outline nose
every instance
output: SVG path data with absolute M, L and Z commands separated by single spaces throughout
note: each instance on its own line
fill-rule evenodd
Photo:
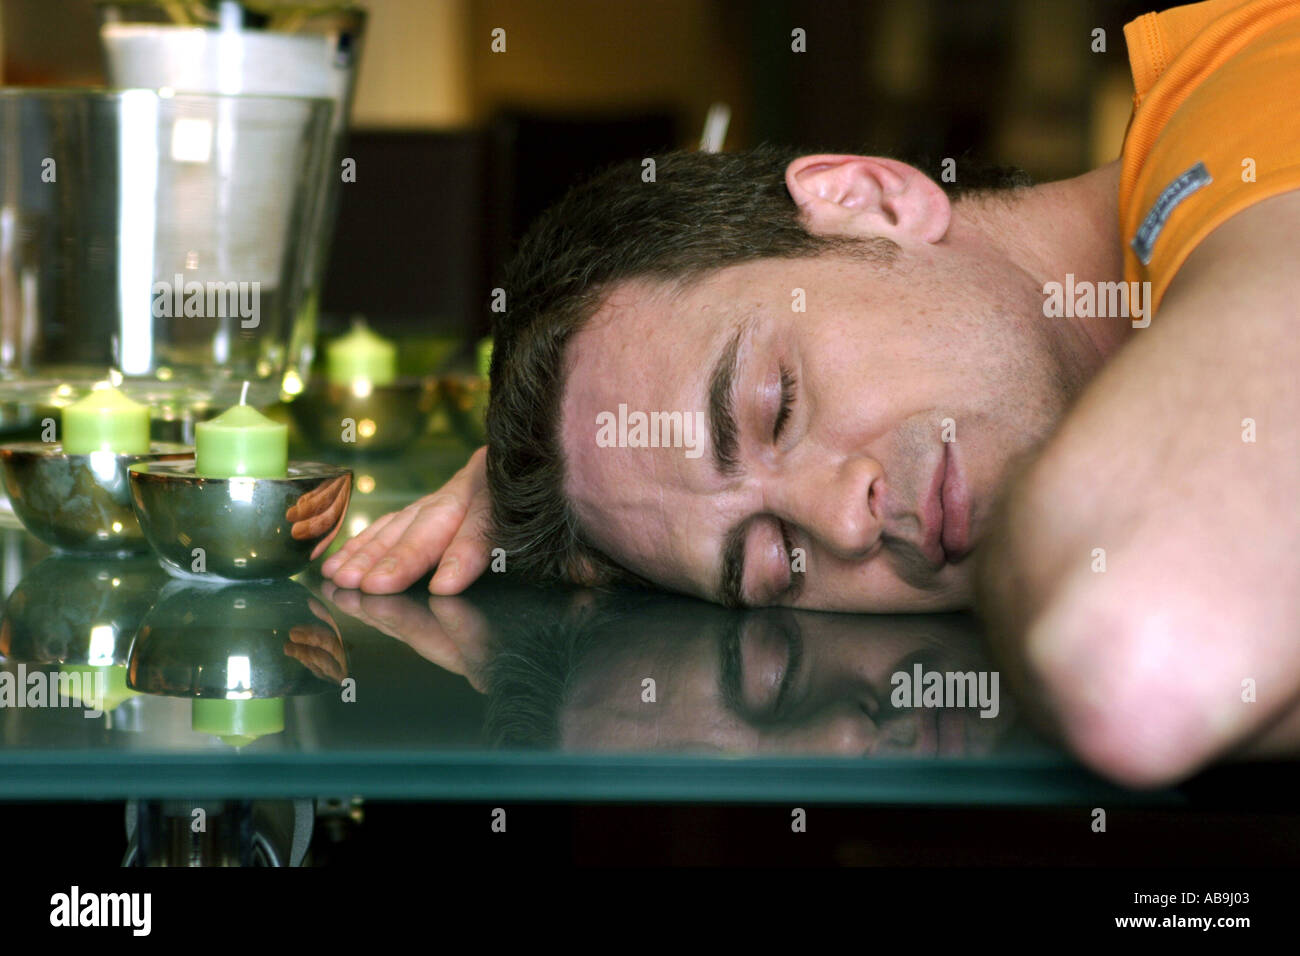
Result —
M 820 709 L 798 732 L 801 745 L 816 753 L 859 756 L 905 752 L 908 748 L 895 745 L 889 738 L 895 733 L 878 719 L 870 716 L 868 707 L 853 694 L 825 701 Z
M 883 472 L 877 460 L 862 456 L 851 456 L 829 461 L 823 456 L 809 455 L 785 462 L 779 471 L 771 475 L 767 496 L 770 510 L 799 527 L 837 557 L 847 560 L 864 558 L 876 545 L 883 530 L 881 497 Z
M 848 705 L 836 708 L 825 716 L 811 732 L 806 743 L 811 752 L 844 756 L 861 756 L 871 752 L 876 744 L 878 733 L 869 718 L 860 710 Z

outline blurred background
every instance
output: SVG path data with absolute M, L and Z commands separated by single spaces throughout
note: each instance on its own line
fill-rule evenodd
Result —
M 768 140 L 822 150 L 878 153 L 910 160 L 936 177 L 943 157 L 1019 165 L 1039 180 L 1073 175 L 1117 156 L 1132 100 L 1122 26 L 1154 3 L 1119 0 L 723 0 L 368 0 L 369 21 L 358 76 L 347 155 L 357 161 L 357 181 L 344 186 L 321 301 L 322 333 L 337 332 L 351 313 L 363 312 L 392 334 L 436 329 L 472 340 L 488 331 L 490 291 L 512 244 L 536 213 L 588 172 L 615 160 L 697 145 L 709 104 L 722 101 L 731 109 L 728 151 Z M 105 85 L 105 67 L 93 0 L 4 0 L 0 10 L 0 78 L 8 85 Z M 791 53 L 791 30 L 806 30 L 806 53 Z M 506 52 L 490 49 L 493 29 L 506 30 Z

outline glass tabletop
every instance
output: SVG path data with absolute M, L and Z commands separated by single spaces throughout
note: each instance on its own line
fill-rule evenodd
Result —
M 217 584 L 172 578 L 151 555 L 91 558 L 54 554 L 11 520 L 0 532 L 0 580 L 6 603 L 0 630 L 0 799 L 35 800 L 353 795 L 376 799 L 473 800 L 812 802 L 848 804 L 1085 804 L 1093 800 L 1178 806 L 1196 798 L 1195 787 L 1129 793 L 1098 779 L 1033 731 L 991 660 L 974 619 L 964 615 L 871 616 L 770 610 L 740 612 L 668 594 L 535 587 L 506 573 L 489 573 L 461 597 L 430 597 L 424 580 L 403 594 L 380 596 L 336 588 L 313 568 L 285 581 Z M 356 485 L 340 539 L 445 481 L 469 452 L 456 441 L 425 438 L 394 458 L 349 459 Z

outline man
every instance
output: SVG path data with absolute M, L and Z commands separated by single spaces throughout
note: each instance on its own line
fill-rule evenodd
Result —
M 617 608 L 520 628 L 501 640 L 485 671 L 489 697 L 486 734 L 497 746 L 588 751 L 710 752 L 775 755 L 816 754 L 861 757 L 979 757 L 998 751 L 1015 755 L 1041 750 L 1042 744 L 1019 721 L 1015 703 L 1001 693 L 976 626 L 967 615 L 846 615 L 764 608 L 739 615 L 686 598 L 664 598 L 638 604 L 619 592 Z M 954 675 L 953 695 L 926 707 L 913 690 L 913 676 L 920 673 Z M 656 675 L 656 706 L 646 707 L 642 697 L 642 675 Z
M 496 747 L 576 750 L 820 754 L 873 757 L 986 755 L 996 750 L 1016 754 L 1041 750 L 1043 741 L 1019 719 L 1017 704 L 1001 691 L 999 675 L 992 671 L 977 623 L 965 614 L 843 615 L 770 608 L 738 613 L 688 598 L 617 591 L 607 595 L 585 589 L 481 591 L 472 599 L 434 594 L 425 600 L 408 593 L 376 595 L 326 584 L 322 591 L 340 610 L 401 641 L 438 667 L 463 676 L 488 699 L 485 733 Z M 922 674 L 946 677 L 937 695 L 922 700 Z M 657 707 L 644 707 L 644 678 L 655 675 Z
M 1072 180 L 951 201 L 927 174 L 888 158 L 806 155 L 774 168 L 772 153 L 664 158 L 650 183 L 634 167 L 611 170 L 568 196 L 523 241 L 508 282 L 509 310 L 497 330 L 488 447 L 440 492 L 378 522 L 325 565 L 340 586 L 400 590 L 438 563 L 430 590 L 451 594 L 487 566 L 486 523 L 517 569 L 591 582 L 628 576 L 726 603 L 866 611 L 938 610 L 976 602 L 1013 678 L 1034 689 L 1074 750 L 1099 769 L 1133 785 L 1169 781 L 1234 747 L 1269 752 L 1300 740 L 1300 411 L 1297 244 L 1300 222 L 1300 5 L 1296 0 L 1215 0 L 1137 19 L 1126 30 L 1137 95 L 1122 159 Z

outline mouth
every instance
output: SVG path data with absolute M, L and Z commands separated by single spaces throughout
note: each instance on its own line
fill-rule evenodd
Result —
M 946 474 L 941 493 L 943 516 L 941 543 L 948 563 L 957 563 L 971 551 L 970 538 L 971 510 L 969 492 L 952 444 L 945 443 Z
M 922 550 L 936 568 L 962 560 L 970 551 L 970 497 L 960 466 L 953 449 L 953 443 L 945 442 L 922 511 L 923 533 Z

